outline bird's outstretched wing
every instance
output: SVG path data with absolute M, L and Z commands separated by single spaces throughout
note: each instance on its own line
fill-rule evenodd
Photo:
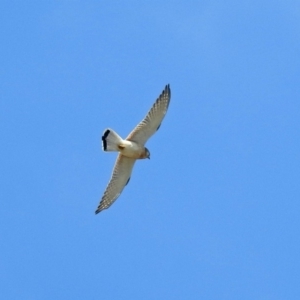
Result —
M 126 157 L 120 154 L 119 154 L 116 161 L 110 181 L 106 189 L 98 207 L 95 212 L 96 214 L 107 208 L 112 205 L 112 204 L 118 197 L 122 191 L 129 181 L 131 175 L 132 169 L 136 160 L 132 158 Z
M 154 104 L 146 116 L 133 130 L 128 136 L 126 140 L 137 142 L 139 144 L 144 145 L 147 140 L 158 130 L 165 115 L 167 111 L 169 105 L 171 94 L 170 86 L 167 84 L 165 88 Z

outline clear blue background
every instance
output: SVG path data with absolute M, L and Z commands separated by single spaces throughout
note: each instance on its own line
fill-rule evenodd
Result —
M 0 230 L 0 287 L 2 299 L 270 299 L 300 299 L 300 159 L 300 2 L 295 0 L 227 1 L 1 1 L 0 20 L 1 43 L 0 52 L 1 189 Z M 168 82 L 172 90 L 171 104 L 160 130 L 147 144 L 151 152 L 151 160 L 139 161 L 135 166 L 130 183 L 110 209 L 94 215 L 95 210 L 109 180 L 116 154 L 102 152 L 100 140 L 104 128 L 111 127 L 124 137 L 144 116 Z

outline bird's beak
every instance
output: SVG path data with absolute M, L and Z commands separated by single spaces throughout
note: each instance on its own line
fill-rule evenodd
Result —
M 150 159 L 150 156 L 146 157 L 149 159 Z

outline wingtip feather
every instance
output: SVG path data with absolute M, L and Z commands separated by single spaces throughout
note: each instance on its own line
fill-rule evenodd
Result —
M 170 97 L 168 98 L 171 98 L 171 93 L 170 84 L 167 84 L 165 87 L 165 88 L 162 93 L 162 95 L 166 94 Z

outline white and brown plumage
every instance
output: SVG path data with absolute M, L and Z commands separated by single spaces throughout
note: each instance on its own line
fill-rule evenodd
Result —
M 107 129 L 103 132 L 102 141 L 103 151 L 117 151 L 119 152 L 110 181 L 106 189 L 98 207 L 95 212 L 96 214 L 109 207 L 118 197 L 129 181 L 134 164 L 137 159 L 141 159 L 150 158 L 150 151 L 144 146 L 147 141 L 159 128 L 168 108 L 171 95 L 170 86 L 168 84 L 145 117 L 124 140 L 115 132 L 111 129 Z

